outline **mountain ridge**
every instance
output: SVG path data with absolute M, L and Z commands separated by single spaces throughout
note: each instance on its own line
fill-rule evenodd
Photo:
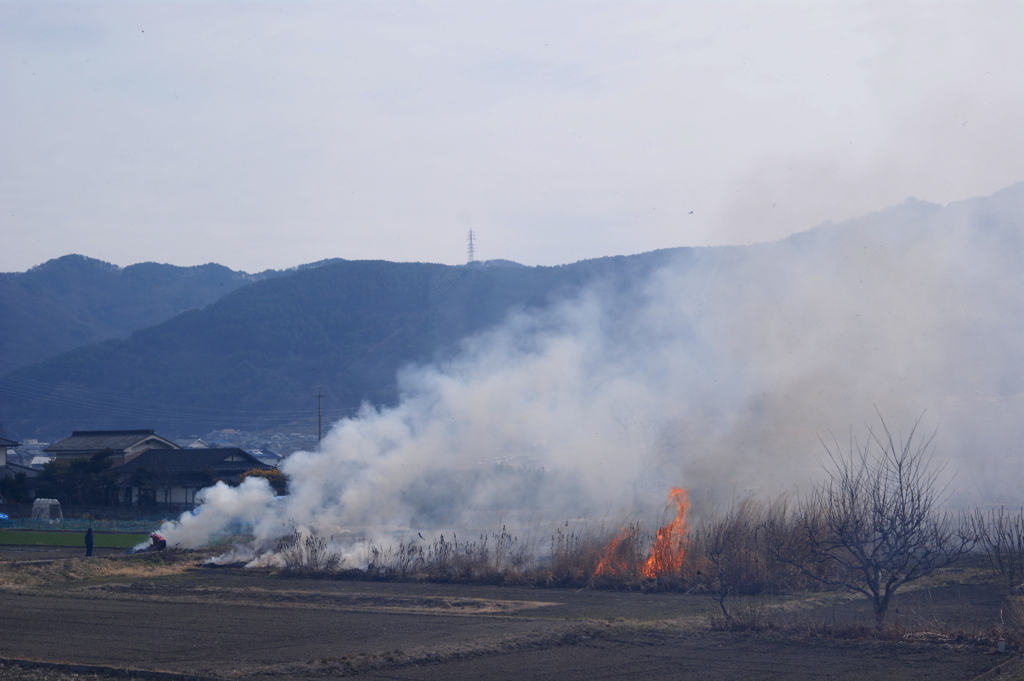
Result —
M 252 275 L 215 264 L 187 267 L 149 263 L 140 263 L 122 268 L 100 260 L 72 254 L 41 263 L 23 273 L 0 273 L 0 319 L 4 319 L 4 329 L 0 334 L 0 374 L 47 358 L 69 349 L 127 335 L 133 330 L 157 323 L 184 311 L 209 304 L 227 292 L 261 279 L 277 275 L 271 272 Z
M 183 419 L 182 431 L 193 432 L 208 424 L 252 428 L 309 419 L 308 395 L 321 382 L 333 395 L 333 418 L 352 411 L 364 402 L 387 405 L 398 399 L 395 374 L 407 362 L 428 362 L 455 351 L 460 338 L 497 323 L 514 308 L 542 308 L 556 298 L 570 294 L 598 274 L 641 267 L 640 262 L 658 262 L 669 256 L 655 253 L 548 268 L 478 266 L 331 260 L 310 268 L 300 268 L 242 286 L 201 307 L 184 312 L 151 326 L 135 329 L 127 336 L 81 346 L 7 373 L 3 379 L 0 421 L 21 437 L 49 436 L 70 429 L 124 427 L 125 420 L 173 432 Z M 275 392 L 292 395 L 275 405 Z
M 404 367 L 438 364 L 458 355 L 465 340 L 502 324 L 506 319 L 578 304 L 585 291 L 627 309 L 658 283 L 658 272 L 694 270 L 701 275 L 687 280 L 692 289 L 672 292 L 683 302 L 710 289 L 736 290 L 736 299 L 761 300 L 762 307 L 771 308 L 772 276 L 789 282 L 778 295 L 813 295 L 815 285 L 826 284 L 864 313 L 872 313 L 871 301 L 886 310 L 894 299 L 911 297 L 949 308 L 943 314 L 970 316 L 984 299 L 987 316 L 975 330 L 966 324 L 963 362 L 978 362 L 986 383 L 1009 395 L 1020 389 L 1020 375 L 999 376 L 1000 366 L 982 359 L 995 340 L 1000 357 L 1017 358 L 1012 335 L 1004 327 L 986 335 L 985 329 L 1017 315 L 1024 295 L 1024 280 L 1017 265 L 1024 257 L 1024 186 L 1023 182 L 986 197 L 939 205 L 913 200 L 842 224 L 827 223 L 775 242 L 742 246 L 662 249 L 643 254 L 597 258 L 551 267 L 532 267 L 500 261 L 459 265 L 330 259 L 272 274 L 241 285 L 209 302 L 115 338 L 81 346 L 5 373 L 0 380 L 0 423 L 17 437 L 49 437 L 75 429 L 153 427 L 174 436 L 227 427 L 249 429 L 292 427 L 309 429 L 316 419 L 314 394 L 323 385 L 326 420 L 353 414 L 363 406 L 385 407 L 401 400 L 398 375 Z M 940 287 L 942 296 L 919 290 L 924 280 Z

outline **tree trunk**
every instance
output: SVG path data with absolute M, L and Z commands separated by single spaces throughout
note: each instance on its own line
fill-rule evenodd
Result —
M 875 622 L 875 627 L 876 631 L 881 631 L 884 626 L 884 621 L 886 616 L 889 603 L 889 597 L 887 596 L 879 600 L 874 600 L 872 603 L 874 608 Z

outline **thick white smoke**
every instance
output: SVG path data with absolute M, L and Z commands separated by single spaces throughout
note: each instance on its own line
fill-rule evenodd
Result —
M 199 511 L 163 528 L 171 544 L 196 545 L 234 520 L 254 520 L 257 539 L 269 541 L 300 526 L 326 535 L 396 529 L 493 528 L 500 518 L 556 520 L 590 514 L 647 512 L 660 508 L 671 485 L 687 486 L 696 502 L 750 493 L 773 494 L 802 483 L 819 472 L 820 439 L 876 422 L 876 408 L 895 430 L 906 429 L 924 411 L 923 429 L 938 429 L 936 456 L 947 461 L 963 498 L 978 504 L 1018 494 L 1021 417 L 1022 227 L 1024 185 L 985 199 L 942 208 L 913 201 L 854 223 L 820 228 L 771 245 L 681 251 L 677 261 L 640 279 L 600 281 L 578 296 L 538 313 L 519 313 L 494 329 L 466 340 L 459 357 L 442 365 L 407 368 L 399 378 L 403 397 L 395 408 L 364 407 L 358 416 L 334 424 L 318 451 L 295 453 L 282 466 L 290 481 L 290 495 L 271 504 L 269 489 L 252 482 L 235 489 L 219 486 L 206 493 Z

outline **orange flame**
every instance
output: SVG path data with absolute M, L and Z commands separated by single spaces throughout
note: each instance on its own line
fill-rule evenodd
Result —
M 671 488 L 666 502 L 676 504 L 676 514 L 673 520 L 657 530 L 649 555 L 639 569 L 641 575 L 648 578 L 655 578 L 667 575 L 678 575 L 681 571 L 685 555 L 685 545 L 688 526 L 686 515 L 689 505 L 688 492 L 682 488 Z M 619 532 L 606 546 L 594 571 L 594 576 L 624 576 L 635 574 L 637 559 L 635 553 L 639 532 L 639 525 L 633 524 Z
M 631 573 L 635 565 L 635 559 L 631 561 L 631 557 L 639 529 L 636 525 L 631 525 L 619 532 L 607 545 L 594 571 L 594 576 L 623 576 Z
M 671 488 L 667 501 L 676 504 L 676 517 L 658 530 L 648 558 L 640 570 L 643 577 L 654 578 L 663 575 L 676 574 L 680 572 L 685 555 L 685 544 L 688 527 L 686 516 L 689 505 L 688 492 L 682 488 Z

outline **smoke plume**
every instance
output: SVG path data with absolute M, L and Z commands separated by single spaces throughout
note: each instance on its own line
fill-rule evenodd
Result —
M 272 502 L 269 486 L 253 479 L 235 490 L 221 485 L 206 491 L 199 509 L 162 529 L 170 542 L 194 547 L 235 521 L 253 522 L 257 540 L 268 542 L 299 527 L 323 534 L 493 528 L 497 522 L 529 522 L 608 514 L 652 513 L 661 509 L 670 487 L 687 486 L 697 506 L 746 494 L 770 495 L 802 485 L 820 472 L 821 438 L 844 439 L 883 417 L 895 431 L 905 430 L 923 413 L 923 429 L 938 429 L 935 453 L 958 489 L 954 500 L 989 504 L 1020 493 L 1021 390 L 1021 345 L 1024 184 L 991 197 L 942 207 L 915 201 L 841 226 L 827 225 L 775 243 L 744 247 L 681 250 L 673 263 L 639 278 L 603 281 L 540 312 L 515 314 L 496 328 L 466 339 L 456 357 L 443 363 L 405 368 L 400 377 L 402 400 L 394 407 L 365 406 L 357 416 L 334 423 L 318 451 L 296 452 L 281 467 L 290 480 L 290 494 Z

